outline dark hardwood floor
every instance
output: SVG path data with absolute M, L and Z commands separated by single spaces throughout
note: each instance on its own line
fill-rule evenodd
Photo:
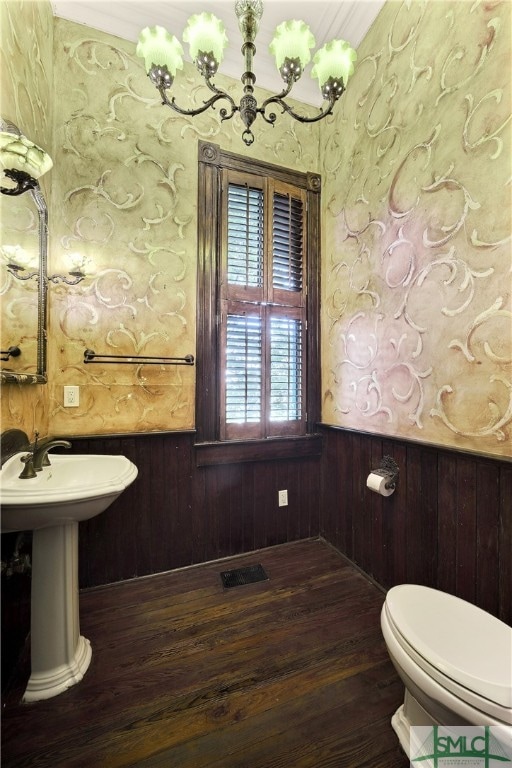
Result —
M 324 541 L 308 540 L 275 547 L 231 559 L 81 592 L 81 630 L 93 645 L 93 661 L 82 682 L 54 699 L 30 704 L 19 703 L 29 670 L 22 668 L 6 694 L 2 709 L 2 766 L 113 768 L 352 768 L 405 768 L 410 764 L 399 747 L 389 719 L 402 699 L 402 686 L 389 660 L 380 631 L 379 614 L 385 595 Z M 230 568 L 261 563 L 270 580 L 224 590 L 219 573 Z

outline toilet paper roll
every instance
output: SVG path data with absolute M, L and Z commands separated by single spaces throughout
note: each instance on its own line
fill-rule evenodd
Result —
M 394 491 L 394 487 L 390 488 L 386 488 L 386 483 L 390 482 L 390 477 L 386 475 L 379 474 L 371 472 L 367 479 L 367 487 L 373 491 L 383 496 L 390 496 Z

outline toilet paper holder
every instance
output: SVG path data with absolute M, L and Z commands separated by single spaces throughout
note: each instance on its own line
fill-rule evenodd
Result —
M 395 489 L 398 480 L 399 468 L 394 459 L 390 456 L 383 456 L 379 468 L 371 471 L 373 473 L 387 478 L 385 485 L 386 489 Z

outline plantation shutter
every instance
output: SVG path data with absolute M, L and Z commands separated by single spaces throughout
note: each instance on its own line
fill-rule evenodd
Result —
M 262 382 L 262 331 L 260 317 L 228 314 L 227 319 L 226 344 L 226 423 L 231 424 L 257 423 L 261 422 L 262 406 L 261 386 Z
M 239 285 L 249 287 L 261 287 L 263 283 L 263 264 L 264 242 L 263 215 L 263 193 L 261 189 L 252 188 L 247 185 L 229 184 L 228 199 L 227 280 L 230 285 Z
M 304 235 L 303 218 L 303 205 L 301 199 L 275 192 L 273 203 L 273 288 L 297 292 L 301 292 L 303 284 L 303 239 Z
M 277 316 L 271 318 L 270 358 L 271 362 L 270 391 L 270 421 L 276 421 L 283 422 L 300 420 L 302 415 L 302 330 L 300 320 Z
M 224 170 L 223 186 L 224 224 L 222 241 L 223 269 L 221 284 L 221 339 L 220 362 L 224 374 L 221 385 L 221 439 L 236 439 L 305 434 L 304 386 L 305 334 L 305 193 L 300 189 L 268 179 Z

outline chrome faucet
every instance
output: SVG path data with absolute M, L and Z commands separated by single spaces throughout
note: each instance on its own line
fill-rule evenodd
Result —
M 36 477 L 36 473 L 42 471 L 43 467 L 51 465 L 50 461 L 48 457 L 48 452 L 54 447 L 59 447 L 71 448 L 71 443 L 65 440 L 48 437 L 39 442 L 39 434 L 36 430 L 34 443 L 30 447 L 30 452 L 20 458 L 25 465 L 19 477 L 21 479 L 33 478 Z

